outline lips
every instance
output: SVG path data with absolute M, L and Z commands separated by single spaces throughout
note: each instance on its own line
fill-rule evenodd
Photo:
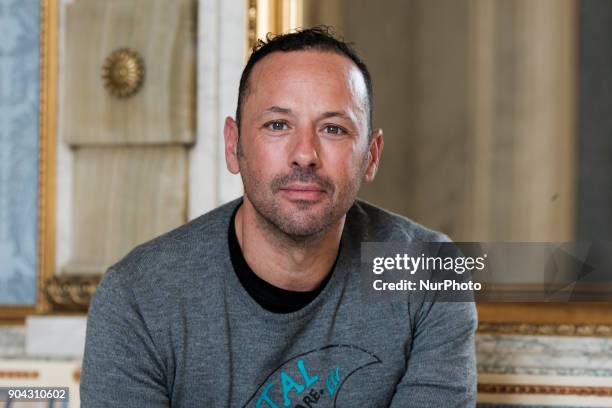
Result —
M 281 187 L 280 192 L 292 199 L 307 200 L 316 200 L 322 197 L 327 191 L 321 186 L 317 184 L 292 183 Z

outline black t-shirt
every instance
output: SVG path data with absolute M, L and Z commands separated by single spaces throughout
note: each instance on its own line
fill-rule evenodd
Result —
M 260 305 L 267 310 L 276 313 L 289 313 L 297 311 L 315 299 L 317 295 L 321 292 L 331 277 L 335 267 L 337 259 L 332 266 L 331 270 L 317 288 L 311 291 L 292 291 L 283 289 L 273 285 L 262 279 L 254 273 L 244 258 L 235 230 L 235 219 L 237 211 L 240 206 L 238 206 L 232 215 L 228 231 L 228 240 L 230 256 L 234 271 L 242 285 L 252 298 Z

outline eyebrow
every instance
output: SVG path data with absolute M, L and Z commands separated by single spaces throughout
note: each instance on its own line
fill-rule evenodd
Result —
M 330 111 L 322 114 L 321 117 L 323 119 L 333 117 L 340 117 L 348 120 L 352 122 L 352 120 L 350 116 L 344 112 L 342 111 Z
M 291 109 L 287 108 L 283 108 L 278 106 L 272 106 L 264 111 L 264 113 L 278 113 L 290 115 L 292 113 Z
M 343 111 L 329 111 L 324 113 L 319 117 L 323 119 L 334 117 L 338 117 L 346 119 L 352 122 L 352 118 L 348 114 Z M 289 115 L 293 114 L 292 110 L 288 108 L 283 108 L 275 105 L 270 107 L 263 112 L 263 114 L 272 113 L 277 113 Z

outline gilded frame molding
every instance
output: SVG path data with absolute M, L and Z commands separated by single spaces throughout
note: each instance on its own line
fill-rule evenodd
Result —
M 612 338 L 612 324 L 584 324 L 562 323 L 528 323 L 514 322 L 502 323 L 480 322 L 478 328 L 478 334 L 487 335 L 516 335 L 539 336 L 561 336 L 584 337 L 589 337 Z
M 47 312 L 50 308 L 45 291 L 46 282 L 55 275 L 55 227 L 56 193 L 55 189 L 56 171 L 56 156 L 58 80 L 58 49 L 59 9 L 58 0 L 41 0 L 40 79 L 40 106 L 39 110 L 40 136 L 39 183 L 38 272 L 37 313 Z
M 247 14 L 247 37 L 246 46 L 247 50 L 246 55 L 248 56 L 259 38 L 265 38 L 267 33 L 278 34 L 298 28 L 303 25 L 303 0 L 246 0 Z
M 599 397 L 608 397 L 612 396 L 612 387 L 573 386 L 563 385 L 522 384 L 481 383 L 477 385 L 479 394 L 531 394 L 554 395 L 596 396 Z
M 564 336 L 612 338 L 612 302 L 531 303 L 509 303 L 481 303 L 477 305 L 479 320 L 478 334 L 495 335 L 505 335 Z
M 20 324 L 28 314 L 41 313 L 49 311 L 49 304 L 44 292 L 45 282 L 54 275 L 55 233 L 55 175 L 57 107 L 58 65 L 58 0 L 40 0 L 40 38 L 39 51 L 40 59 L 39 80 L 39 137 L 38 170 L 37 243 L 37 276 L 36 283 L 37 287 L 36 304 L 32 306 L 0 306 L 0 322 L 10 324 Z

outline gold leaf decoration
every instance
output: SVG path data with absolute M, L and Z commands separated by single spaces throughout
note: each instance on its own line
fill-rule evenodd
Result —
M 126 48 L 121 48 L 111 53 L 106 59 L 102 68 L 102 78 L 104 82 L 104 87 L 114 96 L 118 98 L 127 98 L 132 96 L 138 92 L 144 83 L 145 68 L 143 59 L 136 51 Z

